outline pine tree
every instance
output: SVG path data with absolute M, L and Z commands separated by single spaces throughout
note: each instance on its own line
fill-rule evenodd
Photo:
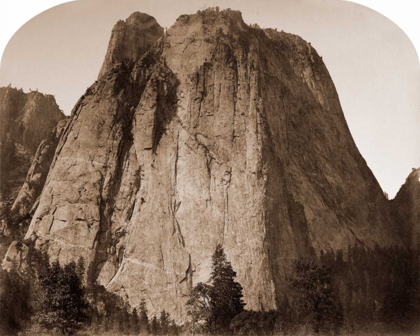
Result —
M 169 327 L 168 334 L 172 336 L 177 336 L 179 335 L 178 331 L 178 327 L 175 322 L 176 321 L 172 320 L 169 325 Z
M 13 265 L 11 270 L 7 271 L 0 269 L 0 282 L 1 286 L 0 295 L 0 334 L 5 335 L 14 334 L 24 329 L 29 322 L 32 311 L 30 304 L 30 288 L 28 279 L 20 274 Z
M 331 279 L 329 270 L 325 266 L 319 267 L 314 263 L 301 260 L 297 260 L 292 265 L 293 273 L 289 281 L 291 289 L 295 294 L 294 303 L 296 318 L 300 322 L 305 320 L 311 325 L 315 333 L 323 332 L 335 334 L 341 326 L 343 318 L 341 311 L 335 301 L 334 295 L 331 284 Z
M 150 324 L 150 331 L 152 335 L 160 335 L 161 331 L 161 328 L 158 320 L 156 316 L 154 316 Z
M 138 334 L 140 333 L 140 319 L 138 315 L 137 310 L 138 309 L 134 308 L 132 313 L 130 315 L 131 322 L 130 323 L 132 332 L 137 335 Z
M 118 330 L 120 334 L 125 334 L 129 331 L 131 330 L 131 320 L 130 315 L 125 306 L 124 307 L 118 308 L 114 314 L 116 319 L 117 327 Z
M 191 325 L 192 333 L 199 332 L 203 329 L 207 329 L 211 326 L 213 309 L 210 297 L 210 293 L 213 289 L 211 285 L 200 282 L 194 286 L 190 293 L 188 301 L 186 302 L 188 315 L 190 315 L 192 324 Z
M 140 330 L 143 332 L 149 332 L 149 326 L 148 313 L 145 300 L 143 298 L 140 303 L 139 310 L 140 310 L 139 319 Z
M 159 323 L 160 323 L 161 333 L 161 334 L 166 335 L 168 334 L 170 321 L 170 314 L 163 310 L 161 313 Z
M 222 246 L 218 244 L 212 258 L 213 268 L 210 280 L 212 285 L 212 289 L 210 292 L 210 298 L 212 306 L 212 330 L 216 332 L 226 332 L 229 328 L 230 323 L 235 316 L 243 312 L 245 304 L 243 300 L 242 287 L 239 283 L 235 281 L 236 274 L 227 258 Z
M 77 262 L 76 270 L 78 277 L 82 280 L 82 284 L 85 276 L 86 267 L 85 266 L 85 259 L 81 256 L 80 256 Z
M 194 331 L 203 328 L 214 334 L 219 333 L 224 333 L 228 331 L 230 323 L 235 316 L 243 312 L 245 304 L 243 300 L 242 287 L 239 283 L 235 281 L 236 274 L 227 258 L 222 246 L 218 245 L 212 257 L 212 271 L 209 284 L 198 283 L 192 290 L 188 302 L 187 300 L 188 312 L 192 319 L 192 327 Z

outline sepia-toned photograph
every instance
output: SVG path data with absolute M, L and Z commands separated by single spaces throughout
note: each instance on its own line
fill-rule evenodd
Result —
M 252 336 L 363 336 L 420 335 L 420 64 L 415 47 L 404 31 L 386 16 L 360 4 L 339 0 L 80 0 L 59 4 L 29 19 L 9 40 L 0 62 L 0 334 L 6 336 L 68 335 L 83 336 L 187 335 Z

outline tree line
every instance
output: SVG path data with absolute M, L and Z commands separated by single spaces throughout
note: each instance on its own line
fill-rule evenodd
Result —
M 236 274 L 221 245 L 217 245 L 212 258 L 212 271 L 208 282 L 195 284 L 186 302 L 189 321 L 179 326 L 164 309 L 160 314 L 149 317 L 146 301 L 142 300 L 137 308 L 133 309 L 120 297 L 108 291 L 98 283 L 86 284 L 84 259 L 62 265 L 57 261 L 50 262 L 47 254 L 29 247 L 25 268 L 14 264 L 10 271 L 0 270 L 1 289 L 0 296 L 0 334 L 5 335 L 35 335 L 47 334 L 60 335 L 229 335 L 275 335 L 318 334 L 327 335 L 354 334 L 360 331 L 379 331 L 378 322 L 385 331 L 410 332 L 410 327 L 414 325 L 419 312 L 419 273 L 412 256 L 408 250 L 379 248 L 368 250 L 361 247 L 350 248 L 345 255 L 342 251 L 325 253 L 316 261 L 299 259 L 292 262 L 290 275 L 287 280 L 287 295 L 277 310 L 263 311 L 247 310 L 240 283 L 236 281 Z
M 339 298 L 345 319 L 345 325 L 349 332 L 354 332 L 358 330 L 370 330 L 374 325 L 381 326 L 389 332 L 390 330 L 401 333 L 406 333 L 415 328 L 419 328 L 420 304 L 420 273 L 419 252 L 399 247 L 380 247 L 368 248 L 358 245 L 348 248 L 346 252 L 339 250 L 335 252 L 321 253 L 320 263 L 327 266 L 330 271 L 333 288 Z

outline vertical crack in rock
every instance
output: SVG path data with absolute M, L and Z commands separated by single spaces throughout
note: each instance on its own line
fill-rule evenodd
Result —
M 118 128 L 113 133 L 119 136 L 119 141 L 117 151 L 114 158 L 110 158 L 110 153 L 107 154 L 107 162 L 111 170 L 107 170 L 107 176 L 101 175 L 100 193 L 99 194 L 101 198 L 99 207 L 100 215 L 100 222 L 95 245 L 95 254 L 90 265 L 91 273 L 90 281 L 95 281 L 108 258 L 108 251 L 112 244 L 112 239 L 111 230 L 112 224 L 111 220 L 115 205 L 116 197 L 121 186 L 125 163 L 129 154 L 129 151 L 133 144 L 133 140 L 131 130 L 134 114 L 134 110 L 132 107 L 137 105 L 141 95 L 135 92 L 143 92 L 146 80 L 145 75 L 146 69 L 142 69 L 139 81 L 133 82 L 130 77 L 132 76 L 131 69 L 123 66 L 115 79 L 113 89 L 119 92 L 120 98 L 123 103 L 118 103 L 111 126 L 111 131 L 119 124 Z M 126 83 L 130 83 L 128 87 Z M 125 89 L 119 89 L 125 87 Z
M 179 242 L 184 249 L 185 247 L 185 243 L 184 238 L 182 235 L 181 229 L 176 217 L 176 214 L 181 205 L 181 201 L 177 201 L 177 178 L 178 170 L 177 165 L 178 167 L 179 153 L 179 131 L 178 129 L 176 144 L 175 158 L 174 163 L 173 184 L 172 188 L 173 192 L 171 199 L 171 204 L 170 208 L 173 221 L 173 232 L 177 235 Z

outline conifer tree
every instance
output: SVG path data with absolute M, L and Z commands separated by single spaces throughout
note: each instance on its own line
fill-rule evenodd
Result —
M 292 264 L 293 274 L 289 280 L 290 286 L 295 294 L 294 303 L 296 319 L 301 322 L 306 320 L 312 327 L 314 332 L 317 334 L 321 332 L 334 334 L 337 333 L 341 326 L 343 318 L 341 311 L 336 303 L 331 284 L 331 279 L 329 270 L 325 266 L 319 267 L 314 263 L 301 260 L 297 260 Z
M 161 313 L 159 323 L 160 323 L 161 333 L 161 334 L 166 335 L 168 334 L 170 321 L 170 314 L 163 310 Z
M 85 259 L 81 256 L 80 256 L 77 262 L 76 271 L 78 276 L 82 282 L 83 284 L 83 280 L 85 276 L 86 267 L 85 266 Z
M 169 326 L 168 334 L 172 336 L 178 336 L 179 332 L 178 334 L 178 327 L 173 319 L 170 323 Z
M 126 333 L 132 329 L 131 323 L 132 319 L 131 320 L 130 315 L 126 307 L 121 307 L 116 310 L 115 316 L 118 329 L 118 330 L 121 334 L 125 334 Z
M 139 320 L 140 330 L 143 332 L 148 332 L 149 330 L 149 326 L 148 313 L 145 300 L 143 298 L 140 303 L 139 308 L 140 313 L 139 316 Z
M 13 262 L 11 271 L 0 270 L 0 334 L 5 335 L 14 334 L 24 329 L 29 322 L 29 319 L 32 313 L 30 305 L 30 294 L 29 281 L 16 270 L 16 266 Z
M 192 319 L 192 327 L 194 331 L 203 328 L 207 328 L 212 334 L 225 333 L 229 330 L 230 323 L 235 316 L 243 312 L 245 304 L 243 300 L 242 287 L 239 283 L 235 281 L 236 274 L 227 258 L 222 246 L 218 245 L 212 257 L 212 271 L 209 284 L 198 283 L 192 290 L 188 302 L 187 300 L 188 311 Z
M 194 334 L 197 331 L 202 331 L 199 329 L 208 329 L 212 323 L 212 319 L 213 309 L 210 297 L 210 293 L 213 289 L 211 285 L 200 282 L 194 286 L 190 293 L 188 301 L 186 302 L 188 315 L 190 315 L 191 319 L 191 329 Z
M 134 308 L 132 313 L 130 315 L 130 319 L 131 319 L 130 323 L 132 332 L 137 335 L 140 331 L 140 320 L 138 315 L 137 310 L 138 309 Z
M 213 270 L 212 271 L 210 280 L 212 285 L 212 289 L 210 292 L 210 297 L 212 308 L 212 324 L 211 329 L 216 332 L 226 332 L 229 328 L 230 323 L 235 316 L 243 312 L 245 304 L 243 300 L 242 287 L 239 283 L 235 281 L 236 274 L 226 256 L 223 248 L 219 243 L 212 257 Z
M 153 316 L 153 318 L 150 324 L 150 331 L 152 335 L 160 335 L 161 331 L 160 325 L 158 320 L 156 316 Z

